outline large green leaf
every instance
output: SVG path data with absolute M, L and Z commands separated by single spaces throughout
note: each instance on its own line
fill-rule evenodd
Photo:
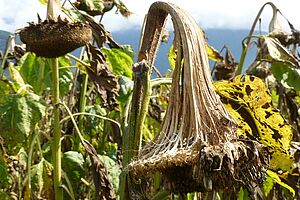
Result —
M 1 135 L 4 139 L 6 145 L 13 145 L 22 142 L 29 136 L 35 127 L 35 126 L 41 119 L 45 115 L 45 111 L 46 107 L 42 99 L 38 96 L 34 94 L 29 93 L 24 95 L 17 94 L 3 95 L 0 96 L 0 123 Z
M 289 62 L 277 61 L 274 60 L 272 63 L 271 68 L 271 70 L 275 78 L 287 88 L 292 88 L 296 90 L 296 91 L 300 91 L 300 69 L 296 69 L 293 64 Z
M 82 154 L 78 152 L 74 151 L 68 151 L 63 154 L 62 161 L 62 169 L 66 172 L 69 179 L 72 185 L 73 190 L 75 191 L 78 189 L 80 181 L 84 174 L 84 167 L 85 161 Z
M 48 61 L 44 58 L 38 57 L 32 53 L 26 53 L 21 59 L 19 64 L 20 66 L 20 72 L 25 82 L 26 83 L 31 85 L 35 93 L 39 94 L 43 91 L 51 90 L 52 85 L 51 72 L 51 67 Z M 69 90 L 73 79 L 73 75 L 69 68 L 68 68 L 71 64 L 69 60 L 65 57 L 58 58 L 60 70 L 59 68 L 60 95 L 62 96 L 66 94 Z
M 115 48 L 112 49 L 104 48 L 101 49 L 102 51 L 106 56 L 107 61 L 109 62 L 109 66 L 112 68 L 113 72 L 117 75 L 122 75 L 130 78 L 132 77 L 132 73 L 133 55 L 132 50 L 127 46 L 119 49 Z
M 120 167 L 115 160 L 111 159 L 109 156 L 101 155 L 97 155 L 104 164 L 106 169 L 108 170 L 109 174 L 109 178 L 111 182 L 112 183 L 115 190 L 118 191 L 119 182 L 119 178 L 121 171 Z
M 78 171 L 83 172 L 84 170 L 84 163 L 85 161 L 82 154 L 78 152 L 74 151 L 68 151 L 63 154 L 62 162 L 63 168 L 67 171 Z

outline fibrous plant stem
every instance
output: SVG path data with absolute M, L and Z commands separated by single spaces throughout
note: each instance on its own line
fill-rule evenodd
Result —
M 54 187 L 55 199 L 58 200 L 62 200 L 63 198 L 63 192 L 61 187 L 60 189 L 61 179 L 61 129 L 60 124 L 59 97 L 59 73 L 58 58 L 53 58 L 55 59 L 49 59 L 50 62 L 52 67 L 52 79 L 53 85 L 52 89 L 53 103 L 54 108 L 53 109 L 53 128 L 54 126 L 53 139 L 52 147 L 54 174 Z
M 138 63 L 134 66 L 135 70 L 134 81 L 134 85 L 132 97 L 131 107 L 129 123 L 129 129 L 126 133 L 123 137 L 123 166 L 124 168 L 128 165 L 132 158 L 138 156 L 138 153 L 141 147 L 142 137 L 142 132 L 144 123 L 148 110 L 148 106 L 150 99 L 151 92 L 150 83 L 150 67 L 143 61 Z M 130 181 L 127 174 L 123 172 L 121 177 L 120 184 L 120 194 L 121 200 L 129 198 L 128 189 L 130 186 Z

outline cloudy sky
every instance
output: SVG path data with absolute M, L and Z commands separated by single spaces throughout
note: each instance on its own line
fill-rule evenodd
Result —
M 249 29 L 260 8 L 266 1 L 260 0 L 245 1 L 241 0 L 168 0 L 182 7 L 191 13 L 203 29 L 212 28 L 245 29 Z M 46 6 L 42 5 L 38 0 L 0 0 L 0 30 L 4 30 L 12 32 L 17 29 L 26 26 L 26 22 L 37 21 L 37 13 L 39 13 L 42 18 L 45 18 Z M 111 12 L 105 15 L 103 22 L 107 29 L 111 31 L 120 31 L 133 28 L 140 28 L 144 17 L 153 0 L 123 0 L 124 4 L 135 14 L 128 19 L 123 18 L 119 15 L 116 15 L 115 12 Z M 285 1 L 281 0 L 274 0 L 272 1 L 290 21 L 296 28 L 300 29 L 300 17 L 299 10 L 300 2 L 297 0 L 289 0 Z M 268 24 L 271 18 L 272 12 L 271 6 L 266 8 L 262 20 L 262 29 L 267 30 Z M 282 23 L 286 24 L 284 20 Z

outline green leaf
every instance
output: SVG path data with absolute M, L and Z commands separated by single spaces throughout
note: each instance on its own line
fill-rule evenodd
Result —
M 124 48 L 116 49 L 117 48 L 110 49 L 106 48 L 102 48 L 101 50 L 106 56 L 106 58 L 109 63 L 109 65 L 112 69 L 115 74 L 118 75 L 127 76 L 125 77 L 131 78 L 132 76 L 132 69 L 133 59 L 132 52 L 127 50 L 129 49 L 128 48 Z
M 132 92 L 133 88 L 133 81 L 130 79 L 124 76 L 120 76 L 119 79 L 119 83 L 120 87 L 119 91 L 119 95 L 117 99 L 122 103 L 120 104 L 125 104 L 127 101 Z
M 300 69 L 296 69 L 293 64 L 289 62 L 277 61 L 273 61 L 271 66 L 271 70 L 275 78 L 287 88 L 292 88 L 299 92 L 300 90 Z
M 267 176 L 266 179 L 263 184 L 263 191 L 265 196 L 268 197 L 269 194 L 274 186 L 274 182 L 272 177 L 271 176 Z
M 43 158 L 42 158 L 40 162 L 32 166 L 32 190 L 35 191 L 43 191 L 43 197 L 46 199 L 51 199 L 52 193 L 53 193 L 52 189 L 53 185 L 52 180 L 52 176 L 53 166 L 48 161 Z
M 19 64 L 20 66 L 20 73 L 25 82 L 26 83 L 31 85 L 35 93 L 40 94 L 44 91 L 50 91 L 52 87 L 51 71 L 51 67 L 49 63 L 45 58 L 38 57 L 32 53 L 26 53 L 21 59 Z M 73 80 L 73 75 L 69 68 L 68 68 L 71 64 L 69 60 L 65 57 L 59 57 L 59 65 L 60 69 L 59 72 L 60 92 L 60 96 L 64 96 L 69 90 Z
M 82 154 L 78 152 L 74 151 L 68 151 L 63 154 L 62 162 L 63 168 L 67 171 L 78 171 L 83 172 L 84 170 L 84 165 L 85 161 Z
M 239 192 L 238 195 L 238 200 L 250 200 L 249 193 L 245 188 L 241 187 Z
M 14 93 L 14 89 L 11 82 L 7 80 L 0 79 L 0 95 L 10 94 Z
M 275 182 L 285 188 L 290 191 L 290 192 L 293 196 L 294 198 L 295 196 L 295 190 L 287 184 L 282 181 L 281 180 L 277 173 L 274 172 L 270 170 L 267 170 L 268 177 L 269 175 L 273 180 Z
M 1 136 L 5 139 L 5 144 L 13 145 L 22 142 L 29 136 L 35 127 L 35 126 L 41 119 L 45 114 L 46 108 L 42 99 L 38 96 L 34 94 L 29 93 L 24 95 L 17 94 L 5 95 L 0 95 L 0 122 Z
M 120 167 L 115 160 L 111 159 L 109 156 L 103 155 L 97 155 L 104 164 L 106 169 L 108 170 L 109 174 L 109 178 L 114 187 L 115 191 L 118 191 L 119 181 L 119 177 L 121 173 L 121 171 Z
M 69 179 L 72 184 L 72 187 L 75 192 L 78 189 L 80 181 L 84 174 L 84 167 L 85 161 L 82 154 L 78 152 L 74 151 L 68 151 L 63 154 L 62 161 L 62 169 L 66 172 Z

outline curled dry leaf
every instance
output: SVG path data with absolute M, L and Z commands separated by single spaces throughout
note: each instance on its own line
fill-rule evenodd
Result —
M 106 30 L 105 29 L 103 25 L 98 23 L 91 17 L 90 16 L 83 13 L 81 13 L 85 20 L 88 22 L 92 29 L 93 36 L 99 48 L 102 47 L 104 43 L 107 43 L 110 48 L 121 48 L 121 46 L 115 41 L 113 39 L 111 35 L 111 33 Z
M 88 56 L 90 60 L 91 66 L 86 69 L 89 76 L 95 85 L 97 93 L 99 94 L 102 100 L 102 107 L 106 107 L 110 110 L 116 110 L 118 105 L 116 98 L 118 96 L 119 86 L 118 80 L 117 78 L 111 70 L 106 62 L 105 57 L 100 50 L 89 44 L 88 47 Z
M 93 177 L 96 190 L 96 195 L 95 199 L 115 200 L 116 199 L 116 195 L 114 191 L 113 186 L 108 177 L 108 172 L 104 164 L 99 158 L 95 149 L 87 140 L 83 140 L 82 143 L 91 160 L 93 173 Z

